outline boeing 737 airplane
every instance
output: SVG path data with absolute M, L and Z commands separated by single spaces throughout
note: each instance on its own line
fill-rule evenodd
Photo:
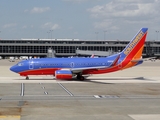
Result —
M 142 58 L 142 54 L 148 30 L 148 28 L 142 28 L 134 37 L 127 46 L 126 46 L 122 52 L 103 58 L 45 58 L 35 59 L 25 60 L 18 63 L 10 68 L 10 70 L 19 74 L 26 77 L 26 79 L 29 79 L 28 75 L 51 75 L 55 76 L 56 79 L 69 80 L 70 80 L 75 77 L 79 80 L 84 80 L 86 75 L 95 74 L 99 74 L 113 72 L 120 70 L 126 69 L 140 64 L 143 62 Z

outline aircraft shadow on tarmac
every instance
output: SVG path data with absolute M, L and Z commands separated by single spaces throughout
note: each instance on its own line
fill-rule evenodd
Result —
M 105 77 L 107 78 L 103 77 L 105 78 L 88 78 L 82 81 L 85 82 L 95 82 L 95 83 L 99 80 L 138 80 L 151 81 L 155 81 L 155 80 L 142 77 L 132 77 L 134 78 L 130 77 L 126 78 L 128 77 L 123 78 L 119 77 L 121 78 L 115 77 L 116 78 L 112 77 L 114 78 L 109 78 Z M 28 80 L 26 81 L 34 80 L 38 80 L 36 81 L 41 80 L 56 80 L 55 78 L 31 78 Z M 71 80 L 68 81 L 79 81 L 81 80 L 73 79 Z M 27 80 L 24 78 L 20 79 L 13 79 L 16 80 Z M 58 80 L 59 81 L 67 81 L 65 80 Z
M 120 80 L 126 80 L 126 81 L 129 81 L 129 80 L 144 80 L 144 81 L 157 81 L 152 79 L 148 79 L 143 77 L 136 77 L 135 78 L 133 77 L 133 78 L 98 78 L 98 80 L 94 78 L 93 79 L 86 79 L 86 80 L 84 80 L 84 82 L 100 83 L 100 84 L 115 84 L 115 83 L 106 83 L 106 82 L 101 82 L 101 81 L 98 81 L 98 80 L 106 80 L 107 81 L 107 80 L 113 80 L 114 81 L 114 80 L 119 80 L 120 81 Z M 96 82 L 95 80 L 97 80 Z
M 98 81 L 95 81 L 87 79 L 82 82 L 91 83 L 104 84 L 116 84 L 114 83 L 110 83 Z
M 149 81 L 155 81 L 157 80 L 150 79 L 143 77 L 135 77 L 131 78 L 133 77 L 130 77 L 126 78 L 128 77 L 123 78 L 119 78 L 118 77 L 114 78 L 100 78 L 96 79 L 98 78 L 86 79 L 89 80 L 98 80 L 96 81 L 101 80 L 120 80 L 118 81 L 125 80 L 127 81 L 132 80 L 136 80 Z
M 105 84 L 115 84 L 113 83 L 109 83 L 105 82 L 95 81 L 97 79 L 86 79 L 82 81 L 75 79 L 71 79 L 73 80 L 58 80 L 57 81 L 66 83 L 64 82 L 67 81 L 66 82 L 70 81 L 70 82 L 74 81 L 81 82 L 92 83 Z M 44 80 L 48 81 L 46 80 L 51 81 L 55 80 L 57 79 L 52 78 L 54 79 L 50 78 L 51 79 L 45 78 L 46 79 L 42 78 L 38 79 L 40 78 L 35 79 L 37 78 L 30 78 L 29 80 L 23 79 L 13 79 L 16 80 L 21 80 L 32 81 L 33 80 L 40 81 L 38 80 L 43 81 L 41 80 L 46 81 Z M 101 79 L 102 80 L 108 80 L 106 79 Z M 112 79 L 107 79 L 110 80 Z M 99 80 L 100 80 L 100 79 L 99 79 Z

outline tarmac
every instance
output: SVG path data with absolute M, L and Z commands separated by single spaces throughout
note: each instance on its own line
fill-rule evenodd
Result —
M 159 72 L 160 68 L 160 61 L 150 62 L 152 61 L 145 61 L 142 65 L 116 72 L 98 75 L 94 75 L 87 78 L 87 80 L 83 81 L 71 80 L 73 81 L 65 81 L 55 80 L 53 76 L 30 76 L 30 80 L 25 80 L 25 78 L 20 76 L 17 74 L 10 71 L 9 68 L 18 61 L 14 62 L 10 62 L 7 60 L 0 60 L 0 120 L 26 120 L 30 119 L 37 120 L 59 120 L 63 119 L 68 120 L 107 120 L 149 120 L 160 120 L 160 76 Z

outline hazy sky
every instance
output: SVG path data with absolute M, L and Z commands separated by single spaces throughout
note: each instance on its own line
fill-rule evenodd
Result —
M 155 31 L 160 31 L 160 0 L 24 0 L 0 0 L 0 39 L 10 39 L 33 38 L 47 38 L 51 38 L 64 39 L 78 39 L 87 40 L 98 39 L 102 40 L 105 38 L 108 40 L 117 40 L 115 39 L 124 40 L 129 40 L 133 38 L 133 37 L 141 27 L 148 27 L 149 29 L 148 40 L 154 40 L 158 37 L 160 41 L 160 33 Z M 48 32 L 52 29 L 52 34 Z

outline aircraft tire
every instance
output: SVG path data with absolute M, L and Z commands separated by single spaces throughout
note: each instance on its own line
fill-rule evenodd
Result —
M 26 76 L 26 80 L 29 80 L 29 78 L 30 77 Z
M 77 75 L 77 79 L 83 81 L 85 78 L 83 76 L 79 75 Z
M 82 75 L 80 78 L 81 82 L 82 81 L 85 79 Z

